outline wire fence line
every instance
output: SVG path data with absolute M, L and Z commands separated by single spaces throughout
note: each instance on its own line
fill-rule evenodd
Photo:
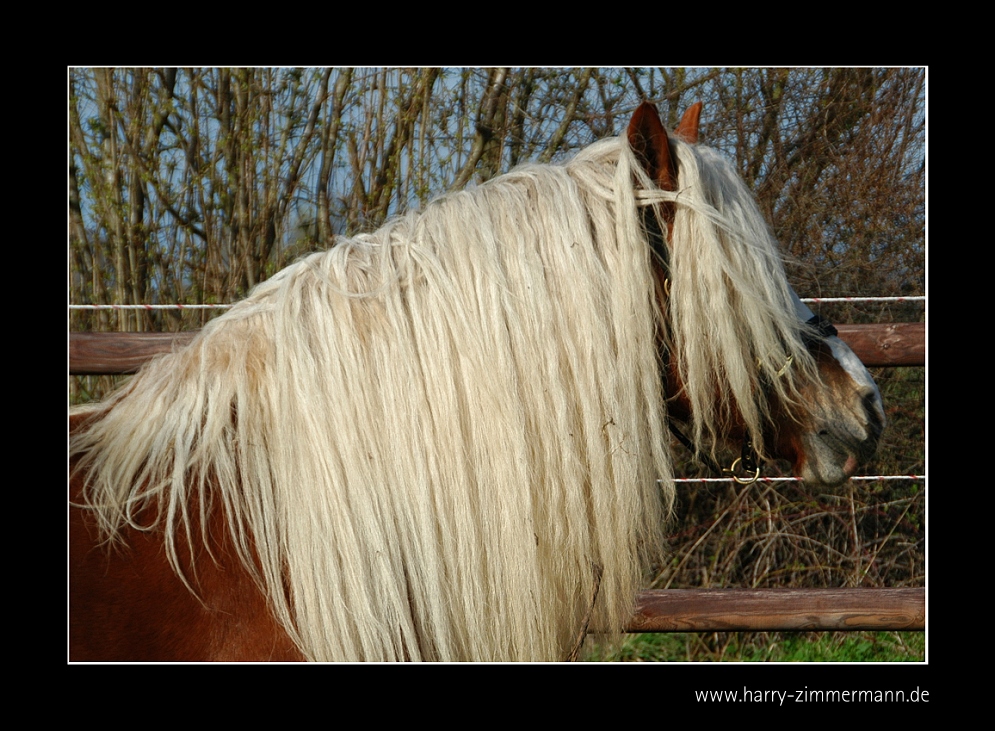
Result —
M 69 304 L 69 310 L 196 310 L 229 309 L 235 304 L 186 304 L 175 303 L 171 304 Z M 865 303 L 876 302 L 925 302 L 926 296 L 883 296 L 879 297 L 869 296 L 867 297 L 835 297 L 813 298 L 801 298 L 801 302 L 819 304 L 848 302 L 852 303 L 861 302 Z

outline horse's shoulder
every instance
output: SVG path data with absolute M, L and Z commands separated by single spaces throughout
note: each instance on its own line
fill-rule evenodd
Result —
M 209 548 L 198 541 L 194 546 L 192 562 L 188 541 L 178 534 L 177 547 L 185 575 L 197 595 L 186 586 L 167 561 L 162 528 L 145 531 L 126 526 L 112 543 L 104 539 L 90 510 L 82 507 L 83 477 L 71 471 L 69 487 L 69 551 L 70 573 L 69 602 L 70 635 L 69 656 L 71 661 L 236 661 L 261 660 L 296 661 L 304 658 L 274 618 L 261 591 L 234 551 L 222 515 L 213 515 L 207 534 L 213 542 Z M 79 427 L 79 415 L 70 415 L 70 429 Z M 196 527 L 194 536 L 202 535 Z

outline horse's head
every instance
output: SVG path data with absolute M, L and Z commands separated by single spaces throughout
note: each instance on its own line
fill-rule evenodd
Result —
M 783 361 L 738 368 L 736 359 L 745 364 L 759 352 L 771 352 L 771 341 L 742 343 L 741 352 L 755 355 L 702 355 L 700 347 L 679 343 L 677 338 L 722 341 L 718 335 L 673 327 L 675 297 L 682 296 L 713 309 L 702 321 L 719 330 L 726 324 L 715 320 L 715 310 L 728 310 L 729 330 L 746 339 L 764 329 L 753 326 L 736 310 L 739 294 L 708 304 L 720 281 L 728 288 L 736 287 L 737 272 L 725 268 L 718 278 L 684 274 L 681 282 L 672 281 L 673 261 L 682 255 L 678 248 L 687 243 L 673 232 L 680 205 L 693 197 L 678 162 L 678 147 L 683 143 L 697 143 L 701 102 L 689 108 L 670 138 L 654 106 L 645 102 L 635 111 L 626 136 L 636 158 L 657 189 L 679 194 L 657 205 L 657 216 L 648 216 L 647 227 L 654 242 L 656 273 L 665 329 L 672 331 L 662 337 L 665 388 L 670 417 L 692 423 L 699 451 L 702 434 L 761 442 L 758 446 L 766 456 L 792 461 L 795 473 L 807 482 L 832 486 L 844 482 L 874 453 L 885 421 L 880 392 L 868 371 L 827 321 L 814 315 L 789 288 L 779 262 L 766 268 L 778 270 L 767 278 L 767 287 L 775 283 L 782 294 L 763 303 L 773 313 L 794 309 L 792 327 L 774 328 L 775 338 L 784 343 Z M 692 296 L 670 290 L 681 285 L 700 290 Z M 693 185 L 704 187 L 704 177 L 696 177 Z M 703 378 L 695 369 L 709 371 Z

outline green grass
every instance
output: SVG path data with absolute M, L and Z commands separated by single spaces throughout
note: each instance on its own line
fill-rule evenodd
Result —
M 608 653 L 597 647 L 590 660 L 608 662 L 923 662 L 925 658 L 925 634 L 920 632 L 795 633 L 657 633 L 628 636 L 616 651 Z

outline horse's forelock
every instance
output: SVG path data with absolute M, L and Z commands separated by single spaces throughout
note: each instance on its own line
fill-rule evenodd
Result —
M 780 251 L 753 197 L 729 162 L 710 149 L 670 140 L 679 161 L 678 191 L 671 193 L 658 192 L 656 197 L 677 202 L 670 248 L 670 338 L 692 414 L 693 438 L 699 449 L 707 451 L 728 428 L 731 413 L 739 412 L 758 450 L 764 451 L 763 435 L 770 416 L 767 410 L 772 396 L 789 408 L 799 407 L 799 384 L 818 382 L 815 364 L 802 338 L 803 325 L 795 313 L 793 294 L 785 276 Z

